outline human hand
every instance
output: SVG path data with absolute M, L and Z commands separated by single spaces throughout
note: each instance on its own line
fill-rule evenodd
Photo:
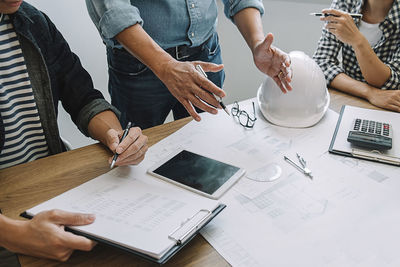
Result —
M 195 110 L 193 106 L 210 113 L 214 114 L 218 113 L 216 107 L 221 108 L 219 103 L 211 93 L 215 94 L 216 96 L 223 97 L 225 96 L 225 92 L 198 72 L 195 67 L 196 65 L 200 65 L 205 72 L 217 72 L 223 70 L 223 65 L 198 61 L 188 62 L 181 62 L 174 60 L 170 60 L 165 66 L 162 73 L 158 75 L 160 79 L 164 83 L 171 93 L 185 108 L 188 112 L 196 121 L 200 121 L 200 117 Z
M 273 39 L 273 35 L 269 33 L 264 40 L 258 43 L 253 50 L 253 57 L 255 64 L 260 71 L 270 76 L 284 93 L 288 91 L 293 90 L 290 84 L 291 80 L 292 74 L 290 67 L 290 59 L 288 55 L 276 47 L 272 46 Z
M 376 88 L 370 86 L 370 91 L 367 97 L 368 101 L 375 106 L 390 110 L 397 111 L 395 112 L 400 112 L 400 90 L 384 90 Z
M 29 255 L 37 257 L 55 259 L 61 261 L 66 261 L 70 257 L 74 250 L 90 251 L 96 243 L 82 236 L 75 235 L 64 230 L 64 226 L 71 226 L 86 225 L 92 223 L 95 219 L 94 215 L 74 213 L 59 210 L 43 211 L 38 214 L 30 221 L 24 221 L 10 220 L 12 226 L 4 234 L 6 237 L 5 247 L 11 251 L 18 253 Z
M 339 10 L 331 9 L 326 9 L 322 10 L 322 14 L 332 14 L 329 16 L 324 16 L 320 17 L 320 20 L 326 22 L 325 28 L 331 33 L 335 35 L 341 42 L 354 46 L 361 40 L 363 39 L 363 35 L 361 33 L 358 29 L 352 17 L 347 13 Z
M 148 138 L 144 135 L 139 127 L 134 127 L 129 129 L 127 136 L 120 143 L 120 139 L 123 134 L 123 131 L 118 131 L 114 129 L 107 130 L 107 145 L 112 152 L 119 154 L 115 164 L 119 166 L 126 165 L 136 165 L 140 163 L 144 159 L 146 151 L 149 149 L 147 144 Z M 111 163 L 113 157 L 109 157 L 109 163 Z

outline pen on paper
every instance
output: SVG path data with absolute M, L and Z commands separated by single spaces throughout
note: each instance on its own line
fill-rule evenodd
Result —
M 131 127 L 131 122 L 128 122 L 127 127 L 126 127 L 120 140 L 121 143 L 127 135 L 129 131 L 129 130 Z M 115 164 L 119 154 L 117 153 L 115 153 L 112 160 L 110 167 L 111 170 L 113 168 Z
M 299 160 L 300 161 L 302 166 L 299 165 L 286 156 L 284 156 L 284 160 L 291 164 L 293 166 L 307 176 L 311 179 L 313 179 L 313 177 L 311 171 L 311 170 L 306 167 L 305 168 L 305 163 L 304 159 L 298 156 Z M 301 160 L 299 159 L 301 158 Z
M 226 113 L 230 116 L 230 114 L 224 103 L 223 103 L 221 98 L 220 97 L 218 101 L 218 99 L 215 95 L 214 93 L 213 95 L 217 100 Z M 206 78 L 207 78 L 207 74 L 205 73 L 203 69 L 200 65 L 196 65 L 195 68 Z
M 310 15 L 321 17 L 322 16 L 337 16 L 332 14 L 326 13 L 310 13 Z M 362 14 L 352 13 L 348 14 L 353 18 L 360 18 L 360 20 L 363 16 Z

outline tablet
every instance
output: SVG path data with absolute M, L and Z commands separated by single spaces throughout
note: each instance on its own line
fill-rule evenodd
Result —
M 168 158 L 156 164 L 148 169 L 148 173 L 162 179 L 202 195 L 210 198 L 217 199 L 226 191 L 245 173 L 244 169 L 207 157 L 185 150 L 180 150 Z

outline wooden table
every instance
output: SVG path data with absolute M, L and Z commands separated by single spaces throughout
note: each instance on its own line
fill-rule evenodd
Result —
M 106 159 L 112 154 L 100 143 L 81 148 L 2 170 L 0 170 L 0 207 L 6 216 L 16 219 L 20 219 L 19 214 L 29 208 L 79 185 L 104 173 L 110 169 Z M 19 259 L 22 266 L 61 266 L 65 265 L 106 266 L 158 266 L 136 256 L 99 244 L 90 252 L 84 252 L 76 251 L 66 263 L 20 255 Z M 207 242 L 204 238 L 199 235 L 168 262 L 165 266 L 230 266 Z M 149 144 L 152 145 L 176 131 L 189 122 L 192 118 L 187 118 L 144 130 L 144 132 L 149 138 Z M 346 104 L 369 108 L 376 108 L 363 100 L 331 89 L 331 108 L 339 113 L 341 105 Z

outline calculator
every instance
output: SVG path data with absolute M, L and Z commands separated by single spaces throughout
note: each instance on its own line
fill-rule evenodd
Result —
M 347 138 L 347 141 L 357 146 L 373 149 L 380 150 L 387 150 L 392 148 L 392 139 L 393 133 L 391 124 L 387 123 L 364 119 L 356 118 L 353 122 Z

